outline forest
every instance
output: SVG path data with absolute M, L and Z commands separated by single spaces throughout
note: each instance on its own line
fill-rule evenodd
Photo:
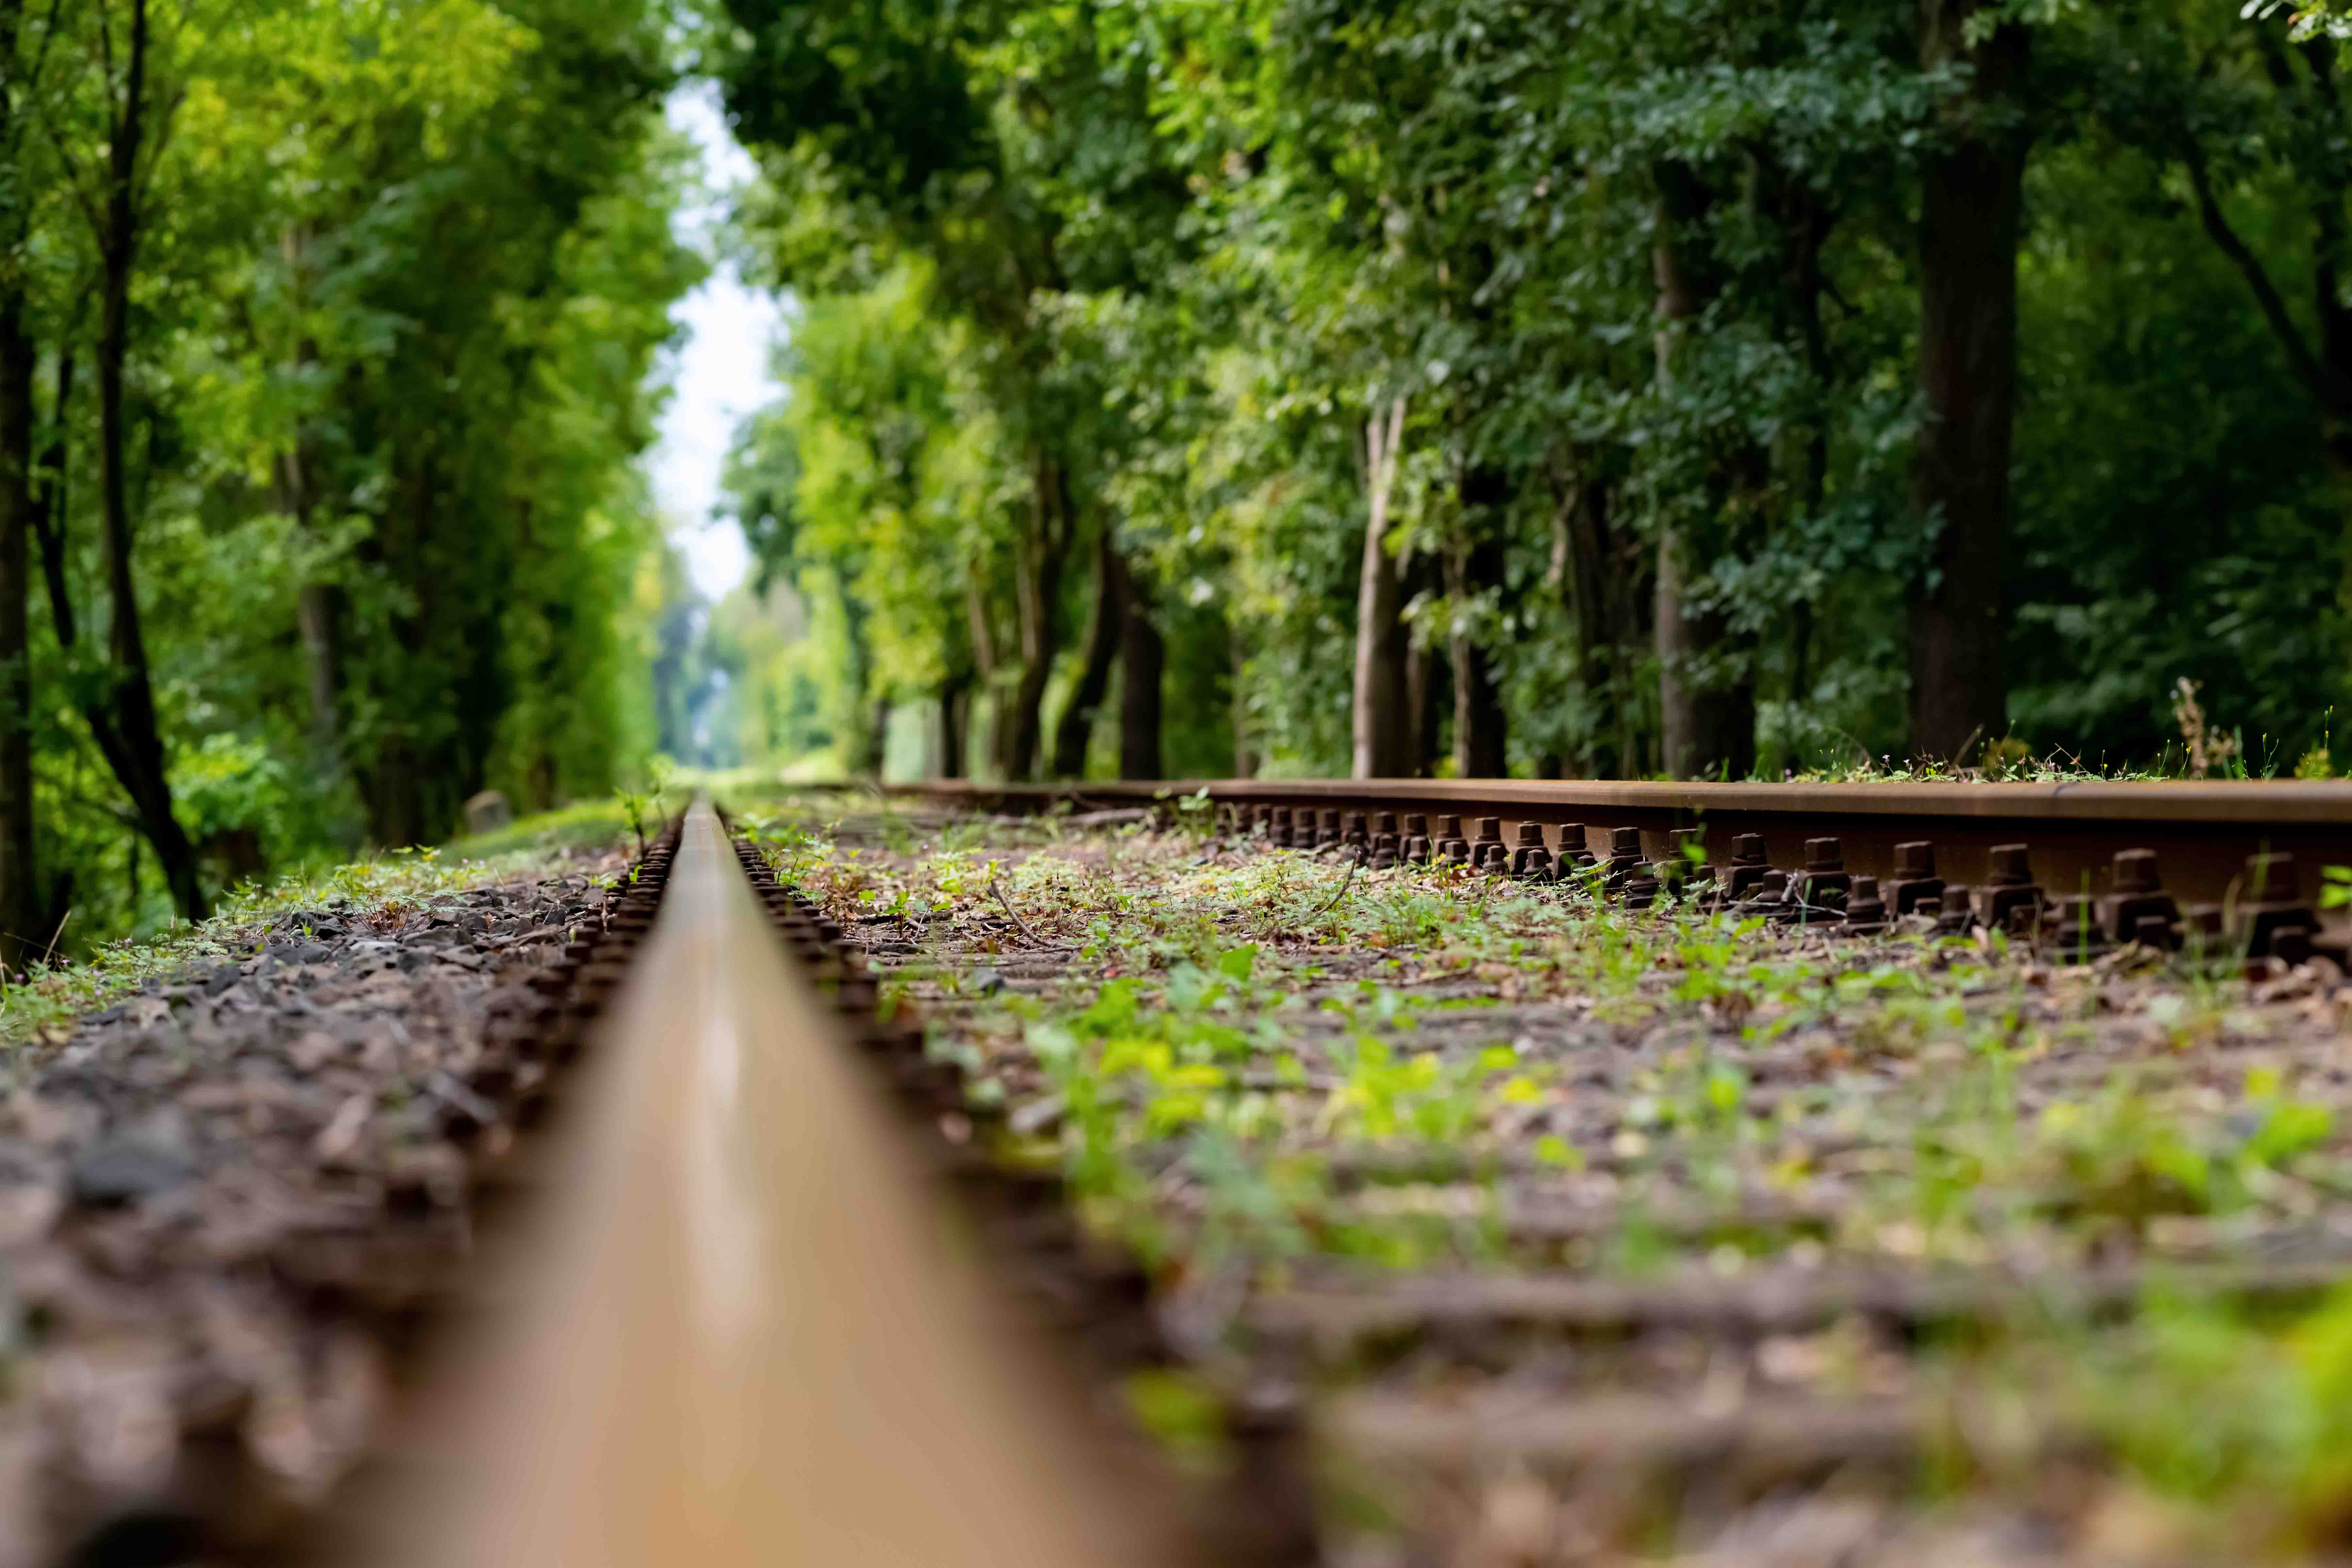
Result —
M 291 867 L 449 839 L 478 790 L 529 810 L 605 797 L 669 754 L 820 773 L 1050 777 L 1313 773 L 1763 778 L 1935 768 L 2328 773 L 2352 629 L 2352 152 L 2337 20 L 2283 5 L 2147 0 L 0 0 L 0 944 L 17 961 L 202 914 L 225 890 Z M 784 304 L 775 397 L 737 432 L 721 501 L 753 549 L 753 581 L 710 606 L 688 591 L 646 475 L 684 299 L 720 259 Z M 662 105 L 689 83 L 714 84 L 758 176 L 736 193 L 716 252 L 679 236 L 705 175 Z
M 794 303 L 781 398 L 744 427 L 728 480 L 771 599 L 721 607 L 713 635 L 734 638 L 745 755 L 829 747 L 839 766 L 1033 776 L 1293 773 L 1769 777 L 1910 766 L 2326 773 L 2333 710 L 2345 700 L 2352 402 L 2352 137 L 2335 21 L 2279 5 L 2176 0 L 1666 0 L 1644 6 L 1533 0 L 726 1 L 701 54 L 762 174 L 735 224 L 744 262 Z M 799 642 L 775 631 L 780 584 L 806 618 Z
M 523 808 L 604 792 L 654 743 L 649 665 L 662 586 L 662 534 L 634 459 L 649 439 L 672 304 L 707 268 L 671 229 L 685 164 L 660 116 L 678 64 L 674 16 L 637 0 L 0 0 L 0 927 L 11 962 L 202 913 L 224 889 L 295 864 L 447 838 L 469 794 L 496 785 Z

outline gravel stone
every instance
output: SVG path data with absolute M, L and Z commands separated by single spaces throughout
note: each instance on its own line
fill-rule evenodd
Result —
M 573 931 L 593 935 L 607 902 L 592 879 L 625 868 L 615 856 L 576 858 L 564 875 L 439 895 L 421 904 L 367 907 L 341 895 L 227 937 L 214 962 L 147 984 L 80 1019 L 64 1039 L 25 1043 L 0 1066 L 0 1563 L 131 1560 L 108 1554 L 122 1531 L 163 1519 L 225 1540 L 258 1516 L 294 1521 L 323 1498 L 362 1453 L 386 1402 L 393 1345 L 406 1342 L 415 1309 L 466 1256 L 476 1175 L 513 1141 L 524 1090 L 543 1076 L 493 1024 L 536 1009 L 527 983 Z
M 143 1199 L 179 1184 L 193 1173 L 185 1157 L 177 1152 L 137 1136 L 110 1139 L 79 1152 L 70 1164 L 70 1190 L 75 1202 L 86 1207 L 100 1208 L 116 1206 Z

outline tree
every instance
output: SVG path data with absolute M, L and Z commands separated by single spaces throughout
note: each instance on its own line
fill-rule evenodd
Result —
M 26 47 L 24 0 L 0 0 L 0 960 L 20 963 L 40 942 L 43 912 L 36 858 L 33 762 L 35 741 L 28 614 L 31 521 L 37 503 L 34 471 L 37 349 L 32 331 L 27 247 L 33 226 L 34 192 L 26 176 L 35 153 L 29 110 L 53 37 L 46 28 Z
M 2006 733 L 2004 563 L 2009 527 L 2009 472 L 2015 407 L 2018 326 L 2017 263 L 2021 191 L 2032 129 L 2024 102 L 2032 30 L 1979 0 L 1919 0 L 1919 45 L 1923 68 L 1966 65 L 1965 86 L 1948 93 L 1942 106 L 1941 142 L 1923 168 L 1919 247 L 1919 382 L 1926 416 L 1916 468 L 1916 504 L 1933 531 L 1927 570 L 1913 587 L 1910 638 L 1911 746 L 1916 754 L 1961 761 L 1969 748 Z
M 1391 398 L 1383 416 L 1377 405 L 1363 426 L 1363 468 L 1367 510 L 1356 619 L 1356 645 L 1352 717 L 1353 748 L 1351 776 L 1360 778 L 1408 776 L 1414 769 L 1406 699 L 1408 630 L 1402 619 L 1400 574 L 1388 540 L 1389 515 L 1403 436 L 1406 399 Z

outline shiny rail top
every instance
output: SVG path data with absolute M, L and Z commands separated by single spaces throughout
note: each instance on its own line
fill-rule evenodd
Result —
M 459 1402 L 419 1426 L 434 1434 L 429 1486 L 381 1517 L 371 1561 L 557 1568 L 611 1563 L 1028 1565 L 1162 1563 L 1179 1555 L 1163 1515 L 1107 1453 L 1071 1390 L 976 1268 L 911 1163 L 908 1140 L 765 921 L 708 804 L 693 806 L 654 931 L 590 1047 L 580 1103 L 549 1173 L 550 1195 L 496 1329 L 462 1357 Z

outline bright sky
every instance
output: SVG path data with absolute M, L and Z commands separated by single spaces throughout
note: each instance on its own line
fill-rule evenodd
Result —
M 773 297 L 745 288 L 730 266 L 722 265 L 675 309 L 674 317 L 692 335 L 674 352 L 674 388 L 660 422 L 659 437 L 646 462 L 655 493 L 697 588 L 714 602 L 744 579 L 750 565 L 747 547 L 733 520 L 712 521 L 722 469 L 736 426 L 742 416 L 771 400 L 778 389 L 769 374 L 770 350 L 782 332 L 782 314 Z M 686 205 L 677 217 L 681 240 L 709 251 L 711 228 L 724 214 L 730 191 L 752 177 L 754 163 L 726 126 L 714 84 L 687 83 L 675 90 L 665 105 L 668 121 L 692 138 L 701 151 L 709 201 Z

